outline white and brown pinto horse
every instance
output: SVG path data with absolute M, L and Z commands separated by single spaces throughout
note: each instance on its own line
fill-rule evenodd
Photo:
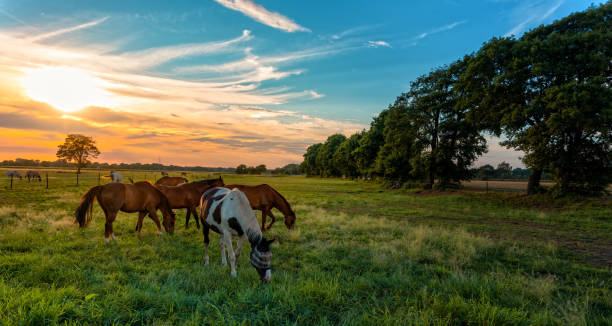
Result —
M 7 170 L 6 172 L 6 176 L 9 178 L 13 177 L 14 178 L 20 178 L 18 179 L 22 180 L 22 176 L 21 175 L 18 171 L 14 170 Z
M 216 187 L 207 191 L 202 197 L 200 203 L 200 216 L 203 227 L 205 250 L 205 265 L 209 262 L 208 250 L 209 240 L 209 228 L 222 235 L 220 241 L 222 264 L 227 265 L 225 254 L 225 248 L 227 248 L 231 269 L 231 276 L 236 277 L 236 263 L 240 255 L 243 242 L 246 238 L 251 245 L 250 262 L 259 274 L 262 281 L 267 282 L 271 281 L 271 270 L 270 266 L 272 255 L 269 245 L 275 240 L 268 240 L 264 238 L 254 213 L 245 194 L 237 189 L 230 190 L 226 188 Z M 232 247 L 232 235 L 239 236 L 235 254 Z

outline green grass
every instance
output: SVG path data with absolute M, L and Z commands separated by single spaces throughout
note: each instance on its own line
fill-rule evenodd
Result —
M 266 235 L 278 239 L 273 248 L 273 281 L 262 285 L 244 253 L 238 263 L 238 279 L 230 278 L 229 268 L 221 265 L 217 234 L 211 236 L 210 265 L 203 266 L 203 238 L 192 222 L 190 230 L 184 230 L 184 210 L 177 211 L 179 219 L 175 236 L 156 236 L 153 222 L 145 220 L 142 237 L 134 236 L 135 214 L 120 213 L 115 224 L 116 243 L 103 243 L 104 217 L 96 202 L 92 224 L 82 231 L 72 224 L 72 214 L 82 194 L 98 180 L 84 178 L 78 188 L 69 174 L 52 173 L 49 191 L 40 183 L 16 181 L 13 191 L 0 184 L 0 325 L 81 324 L 262 324 L 485 325 L 612 325 L 612 272 L 610 268 L 612 245 L 612 210 L 605 201 L 573 202 L 540 207 L 515 194 L 461 192 L 441 195 L 383 190 L 376 184 L 342 180 L 293 177 L 224 176 L 226 183 L 269 183 L 286 196 L 297 212 L 296 230 L 288 231 L 280 219 Z M 126 173 L 140 180 L 144 173 Z

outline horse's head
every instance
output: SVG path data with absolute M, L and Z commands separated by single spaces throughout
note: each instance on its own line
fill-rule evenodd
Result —
M 214 180 L 211 185 L 214 187 L 223 187 L 225 185 L 223 180 L 221 176 L 217 179 L 214 179 Z
M 163 225 L 165 229 L 168 234 L 173 234 L 175 226 L 176 218 L 175 213 L 170 209 L 167 210 L 169 211 L 163 210 L 162 209 L 163 221 Z
M 268 240 L 262 237 L 258 244 L 252 248 L 250 255 L 250 261 L 252 265 L 257 271 L 262 281 L 268 283 L 271 279 L 271 262 L 272 254 L 270 249 L 270 245 L 275 239 Z
M 289 229 L 293 229 L 296 218 L 295 212 L 293 210 L 289 209 L 289 214 L 285 216 L 285 218 L 284 222 L 288 230 Z

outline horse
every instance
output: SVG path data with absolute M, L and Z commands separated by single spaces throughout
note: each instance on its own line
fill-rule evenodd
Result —
M 121 182 L 123 181 L 123 177 L 120 173 L 113 171 L 110 172 L 111 182 Z
M 257 271 L 262 281 L 268 283 L 271 279 L 271 262 L 272 254 L 269 245 L 275 240 L 266 240 L 261 231 L 254 213 L 245 194 L 236 188 L 232 190 L 226 188 L 216 187 L 205 192 L 200 201 L 200 217 L 202 222 L 205 247 L 205 265 L 209 264 L 208 248 L 209 242 L 209 229 L 221 234 L 220 242 L 222 263 L 226 267 L 225 248 L 227 247 L 232 277 L 237 277 L 236 264 L 241 252 L 243 242 L 247 237 L 251 246 L 250 261 L 252 265 Z M 239 235 L 236 252 L 232 249 L 232 235 Z
M 168 173 L 164 171 L 162 171 L 160 172 L 162 176 L 168 176 Z
M 19 180 L 22 180 L 22 176 L 21 175 L 18 171 L 14 170 L 7 170 L 6 173 L 7 177 L 11 178 L 11 177 L 15 178 L 19 178 Z
M 164 176 L 155 182 L 155 185 L 174 186 L 178 185 L 182 183 L 186 183 L 189 181 L 185 178 L 181 177 L 174 177 Z
M 30 181 L 30 179 L 38 179 L 40 183 L 42 180 L 42 179 L 38 171 L 28 170 L 26 173 L 26 177 L 28 180 L 29 183 Z
M 130 213 L 139 212 L 138 225 L 141 226 L 144 216 L 148 213 L 156 224 L 158 229 L 158 236 L 163 234 L 156 212 L 158 208 L 161 212 L 163 217 L 163 225 L 167 233 L 173 234 L 176 218 L 165 195 L 148 181 L 142 181 L 131 184 L 126 184 L 113 182 L 105 185 L 95 186 L 89 189 L 83 196 L 80 204 L 75 211 L 76 220 L 81 228 L 87 227 L 92 217 L 93 201 L 96 197 L 98 202 L 105 214 L 106 219 L 105 230 L 105 242 L 109 243 L 109 237 L 116 241 L 112 225 L 119 210 Z M 140 236 L 140 230 L 136 233 Z
M 185 225 L 185 228 L 188 228 L 188 224 L 191 214 L 196 221 L 197 228 L 199 229 L 200 225 L 196 208 L 198 207 L 201 197 L 205 191 L 213 187 L 222 187 L 224 184 L 222 177 L 217 178 L 219 179 L 215 179 L 196 181 L 189 183 L 184 183 L 177 186 L 165 186 L 155 185 L 168 199 L 171 209 L 180 208 L 186 208 L 187 210 Z M 137 225 L 136 230 L 138 231 L 139 226 Z
M 275 216 L 271 212 L 272 208 L 276 208 L 284 214 L 284 221 L 287 229 L 293 229 L 296 218 L 295 213 L 288 202 L 280 193 L 270 186 L 266 184 L 257 185 L 255 186 L 232 184 L 230 185 L 226 185 L 225 187 L 230 189 L 237 188 L 246 194 L 251 206 L 253 209 L 262 211 L 262 224 L 261 228 L 265 233 L 265 230 L 270 229 L 275 220 Z M 265 224 L 267 214 L 273 219 L 266 228 Z

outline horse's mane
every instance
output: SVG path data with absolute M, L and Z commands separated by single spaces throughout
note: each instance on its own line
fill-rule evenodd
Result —
M 264 184 L 264 186 L 266 186 L 272 190 L 275 194 L 279 196 L 290 211 L 294 211 L 291 209 L 291 205 L 289 203 L 282 194 L 281 194 L 275 189 L 267 184 Z

